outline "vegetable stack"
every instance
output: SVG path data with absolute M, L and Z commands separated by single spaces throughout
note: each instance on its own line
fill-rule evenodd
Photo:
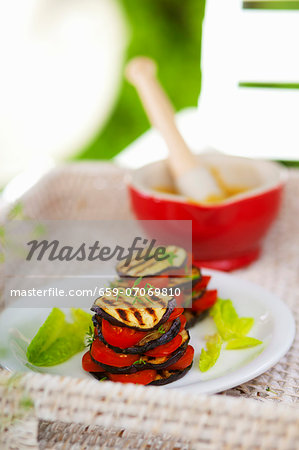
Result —
M 196 282 L 192 289 L 192 308 L 185 308 L 184 315 L 186 319 L 186 328 L 190 328 L 198 322 L 206 317 L 208 313 L 210 308 L 216 303 L 218 294 L 216 290 L 207 290 L 211 277 L 211 276 L 201 276 L 200 280 L 196 280 Z
M 153 257 L 142 259 L 134 257 L 127 266 L 123 261 L 116 266 L 119 277 L 104 295 L 96 300 L 92 308 L 95 313 L 93 317 L 94 335 L 89 351 L 83 356 L 82 367 L 96 378 L 102 380 L 108 379 L 114 381 L 156 385 L 164 385 L 182 378 L 191 368 L 195 351 L 189 344 L 190 335 L 186 328 L 186 322 L 195 323 L 211 302 L 210 296 L 205 293 L 209 279 L 202 277 L 199 268 L 192 266 L 192 259 L 184 249 L 169 245 L 166 249 L 167 258 L 158 261 Z M 196 295 L 194 304 L 197 309 L 191 309 L 192 299 Z M 189 300 L 190 309 L 183 308 Z M 200 308 L 197 307 L 199 299 L 201 301 Z

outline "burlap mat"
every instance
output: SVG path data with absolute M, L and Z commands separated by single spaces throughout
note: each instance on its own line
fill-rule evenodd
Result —
M 0 445 L 6 448 L 154 448 L 216 448 L 297 448 L 299 438 L 299 409 L 295 405 L 299 397 L 298 383 L 299 363 L 298 357 L 299 339 L 297 334 L 294 344 L 286 356 L 273 368 L 254 380 L 216 396 L 194 396 L 180 392 L 106 383 L 98 383 L 93 380 L 77 380 L 47 375 L 29 374 L 11 380 L 6 372 L 0 372 L 1 409 L 3 422 Z M 125 187 L 125 172 L 109 164 L 83 163 L 70 165 L 54 170 L 22 198 L 25 215 L 36 218 L 62 219 L 66 218 L 95 219 L 132 218 Z M 298 325 L 299 315 L 298 299 L 299 295 L 299 172 L 290 171 L 282 209 L 279 217 L 266 240 L 262 257 L 248 268 L 237 271 L 237 275 L 253 281 L 273 291 L 291 307 Z

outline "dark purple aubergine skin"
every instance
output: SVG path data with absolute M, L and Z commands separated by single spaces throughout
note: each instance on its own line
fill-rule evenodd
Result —
M 155 380 L 148 384 L 149 385 L 160 386 L 168 384 L 176 381 L 184 377 L 191 368 L 193 364 L 193 361 L 188 367 L 182 370 L 174 371 L 173 371 L 169 377 L 164 378 L 157 380 Z
M 92 319 L 94 324 L 98 331 L 98 338 L 108 347 L 113 350 L 117 353 L 128 354 L 143 354 L 148 351 L 153 349 L 160 345 L 163 345 L 169 342 L 178 334 L 180 330 L 181 322 L 179 318 L 175 319 L 172 324 L 169 330 L 163 334 L 157 339 L 154 340 L 147 343 L 142 346 L 134 346 L 126 348 L 121 348 L 113 346 L 107 343 L 104 338 L 101 330 L 101 326 L 94 315 Z
M 194 312 L 196 311 L 192 311 L 192 313 L 193 317 L 186 322 L 185 330 L 186 328 L 186 330 L 191 328 L 204 319 L 208 316 L 209 312 L 209 310 L 204 311 L 199 313 Z
M 131 374 L 135 373 L 139 371 L 151 369 L 158 370 L 165 369 L 169 366 L 177 362 L 184 354 L 188 345 L 190 337 L 188 332 L 188 339 L 177 349 L 172 353 L 167 361 L 161 364 L 151 364 L 150 362 L 135 364 L 130 365 L 132 366 L 121 367 L 117 367 L 104 364 L 97 361 L 91 355 L 91 359 L 108 373 L 121 374 Z
M 148 384 L 149 385 L 160 386 L 168 384 L 176 381 L 184 377 L 191 368 L 193 364 L 192 362 L 191 365 L 184 369 L 180 371 L 173 371 L 169 377 L 163 378 L 158 380 L 154 380 L 154 381 Z M 109 380 L 106 373 L 104 372 L 89 372 L 92 376 L 98 380 L 102 380 L 106 378 L 108 382 Z
M 126 326 L 126 327 L 140 331 L 152 331 L 158 329 L 162 324 L 166 322 L 175 308 L 176 306 L 176 302 L 175 298 L 172 298 L 169 302 L 166 311 L 160 321 L 153 327 L 148 329 L 144 329 L 137 327 L 130 327 L 122 322 L 116 319 L 107 313 L 101 308 L 97 305 L 94 304 L 91 308 L 91 311 L 95 312 L 96 314 L 97 315 L 103 318 L 108 321 L 113 325 L 120 326 Z

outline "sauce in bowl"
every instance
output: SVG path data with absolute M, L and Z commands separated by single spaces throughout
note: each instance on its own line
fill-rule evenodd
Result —
M 213 167 L 210 169 L 213 176 L 216 180 L 223 193 L 223 196 L 210 196 L 203 202 L 200 204 L 216 204 L 221 202 L 227 199 L 248 191 L 248 187 L 241 186 L 231 185 L 225 182 L 221 176 L 219 171 Z M 178 191 L 176 190 L 175 186 L 161 186 L 163 185 L 154 187 L 154 191 L 155 191 L 172 195 L 180 195 Z M 186 200 L 190 203 L 198 204 L 199 202 L 191 197 Z

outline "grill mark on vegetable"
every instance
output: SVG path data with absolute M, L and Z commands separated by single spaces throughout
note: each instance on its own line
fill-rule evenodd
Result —
M 157 319 L 157 317 L 156 313 L 153 308 L 147 308 L 146 310 L 148 314 L 152 315 L 155 320 Z
M 125 266 L 125 261 L 117 266 L 117 271 L 126 275 L 130 277 L 139 276 L 149 277 L 155 274 L 164 272 L 172 267 L 171 262 L 167 259 L 160 261 L 155 261 L 154 255 L 150 257 L 146 260 L 142 259 L 139 262 L 134 259 L 137 255 L 132 257 L 133 258 L 128 266 Z M 175 246 L 166 246 L 166 253 L 174 253 L 180 260 L 180 256 L 184 258 L 177 264 L 173 264 L 173 266 L 177 268 L 182 266 L 187 258 L 185 250 Z M 147 253 L 145 248 L 142 253 L 141 258 Z M 152 272 L 149 271 L 152 269 Z M 183 251 L 183 255 L 181 254 Z
M 154 295 L 150 297 L 151 300 L 155 302 L 156 301 L 160 306 L 165 308 L 165 302 L 161 298 Z
M 114 304 L 114 300 L 108 299 L 104 297 L 105 298 L 102 298 L 103 303 L 106 304 L 113 306 L 112 305 Z
M 131 263 L 129 266 L 125 266 L 125 260 L 124 263 L 119 265 L 118 268 L 119 269 L 123 270 L 124 273 L 130 273 L 128 272 L 137 268 L 141 265 L 144 264 L 144 260 L 138 261 L 137 261 L 134 259 L 132 259 Z M 151 256 L 148 261 L 149 261 L 154 258 Z M 140 255 L 143 256 L 143 254 Z M 145 251 L 144 254 L 146 253 Z
M 127 300 L 122 300 L 123 306 L 127 307 L 127 308 L 131 309 L 132 304 L 133 303 Z
M 140 325 L 144 325 L 144 323 L 142 317 L 142 316 L 138 310 L 133 313 L 135 317 L 139 323 Z
M 116 311 L 122 320 L 127 321 L 128 321 L 128 318 L 126 310 L 122 309 L 116 309 Z

